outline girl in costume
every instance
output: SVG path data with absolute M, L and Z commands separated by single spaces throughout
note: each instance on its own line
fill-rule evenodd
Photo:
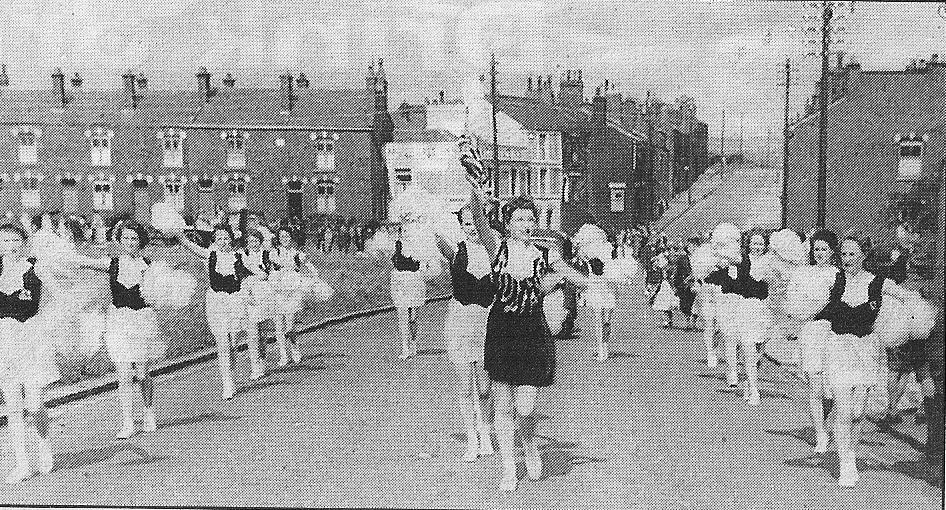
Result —
M 234 394 L 233 367 L 237 333 L 246 329 L 246 304 L 241 289 L 243 280 L 251 274 L 244 263 L 242 254 L 234 250 L 234 237 L 230 225 L 220 224 L 213 229 L 214 243 L 208 248 L 203 248 L 186 237 L 182 231 L 177 234 L 183 246 L 208 262 L 209 281 L 210 285 L 206 294 L 206 314 L 208 325 L 216 341 L 218 366 L 222 382 L 222 398 L 229 401 Z M 252 381 L 263 376 L 263 369 L 259 354 L 259 335 L 248 335 L 248 351 L 250 359 Z
M 555 369 L 555 346 L 548 330 L 543 311 L 543 296 L 554 289 L 564 277 L 584 288 L 588 280 L 562 262 L 558 251 L 536 246 L 530 237 L 537 226 L 537 210 L 531 200 L 521 197 L 514 198 L 502 208 L 503 223 L 507 232 L 498 245 L 483 213 L 485 190 L 477 180 L 469 178 L 473 187 L 473 214 L 482 243 L 493 260 L 490 275 L 494 296 L 487 320 L 484 358 L 486 370 L 492 382 L 495 410 L 495 423 L 503 470 L 500 491 L 514 491 L 518 483 L 513 439 L 514 417 L 518 416 L 527 473 L 532 480 L 542 477 L 542 465 L 535 439 L 536 418 L 534 413 L 538 388 L 552 385 Z M 476 163 L 474 154 L 466 156 L 465 165 Z
M 695 327 L 695 316 L 693 312 L 693 307 L 696 295 L 692 287 L 694 283 L 690 261 L 690 253 L 687 246 L 685 246 L 681 243 L 674 246 L 676 258 L 673 274 L 673 282 L 676 293 L 679 299 L 679 307 L 686 321 L 685 329 L 689 331 Z
M 661 312 L 666 315 L 661 327 L 667 328 L 671 328 L 673 324 L 672 320 L 673 314 L 673 310 L 679 307 L 680 301 L 675 292 L 672 282 L 672 269 L 666 249 L 657 255 L 654 260 L 654 266 L 660 273 L 662 278 L 653 296 L 652 307 L 655 311 Z
M 698 315 L 703 318 L 703 338 L 706 351 L 707 366 L 714 369 L 718 364 L 718 357 L 716 351 L 716 334 L 719 327 L 717 305 L 721 291 L 719 286 L 706 281 L 708 276 L 717 269 L 718 259 L 710 242 L 704 242 L 695 248 L 691 253 L 691 269 L 694 280 L 694 288 L 698 297 L 699 307 Z
M 156 422 L 154 406 L 154 384 L 149 372 L 149 363 L 166 355 L 167 345 L 162 338 L 157 324 L 155 310 L 143 299 L 141 286 L 145 272 L 151 264 L 151 260 L 143 255 L 143 250 L 150 238 L 144 227 L 136 222 L 128 221 L 119 224 L 113 231 L 123 253 L 117 257 L 107 257 L 83 260 L 79 266 L 108 271 L 111 303 L 106 316 L 106 328 L 104 339 L 109 356 L 115 365 L 118 378 L 118 395 L 120 404 L 122 425 L 117 435 L 121 439 L 127 439 L 135 433 L 135 424 L 132 414 L 134 395 L 134 379 L 138 380 L 143 402 L 143 431 L 152 432 L 156 430 Z
M 824 319 L 815 319 L 815 315 L 821 311 L 828 302 L 830 290 L 839 271 L 839 244 L 837 236 L 831 230 L 819 230 L 808 238 L 809 254 L 809 265 L 798 267 L 792 274 L 787 288 L 786 313 L 794 320 L 799 322 L 798 339 L 800 354 L 800 367 L 805 376 L 809 392 L 809 410 L 816 437 L 815 453 L 825 453 L 828 445 L 828 435 L 825 429 L 825 421 L 834 404 L 825 380 L 827 336 L 830 331 L 830 323 Z
M 740 338 L 738 325 L 737 306 L 742 298 L 737 285 L 739 273 L 738 266 L 744 257 L 741 246 L 742 234 L 738 227 L 725 223 L 717 226 L 712 233 L 711 240 L 716 267 L 703 281 L 708 284 L 719 287 L 719 292 L 715 297 L 717 316 L 724 342 L 724 350 L 727 363 L 727 383 L 730 388 L 736 388 L 738 384 L 738 353 Z
M 274 291 L 275 299 L 273 312 L 276 324 L 276 337 L 280 355 L 279 366 L 286 366 L 291 358 L 294 363 L 301 363 L 302 355 L 297 343 L 296 335 L 293 331 L 291 340 L 286 339 L 294 325 L 295 315 L 302 307 L 303 299 L 312 292 L 319 301 L 326 301 L 334 291 L 318 275 L 316 268 L 299 248 L 304 241 L 299 229 L 287 225 L 279 228 L 274 241 L 275 247 L 270 254 L 273 271 L 270 276 Z
M 268 278 L 272 268 L 272 263 L 270 259 L 270 250 L 266 249 L 266 235 L 258 230 L 252 230 L 247 234 L 243 236 L 244 244 L 242 255 L 244 265 L 251 274 L 242 284 L 247 301 L 247 320 L 246 329 L 248 337 L 248 345 L 251 350 L 253 345 L 258 345 L 259 349 L 255 352 L 250 352 L 251 360 L 255 357 L 256 361 L 250 363 L 260 369 L 251 374 L 251 379 L 257 379 L 262 376 L 265 369 L 265 342 L 261 339 L 262 324 L 273 317 L 275 308 L 275 295 L 272 283 Z
M 27 234 L 18 225 L 0 224 L 0 380 L 8 421 L 8 431 L 16 465 L 6 478 L 6 483 L 15 484 L 29 478 L 33 473 L 27 452 L 24 410 L 30 416 L 37 436 L 37 470 L 44 474 L 53 471 L 53 458 L 48 439 L 49 419 L 42 397 L 43 388 L 60 378 L 51 347 L 43 336 L 43 329 L 36 319 L 43 285 L 35 266 L 35 259 L 27 257 Z
M 583 274 L 587 274 L 588 282 L 587 288 L 581 294 L 581 299 L 591 311 L 594 321 L 594 330 L 596 342 L 594 350 L 597 360 L 604 361 L 609 357 L 609 350 L 608 346 L 611 336 L 612 315 L 616 302 L 615 293 L 605 275 L 605 267 L 611 263 L 611 245 L 607 241 L 607 234 L 597 226 L 585 223 L 579 230 L 574 237 L 573 241 Z
M 438 243 L 444 256 L 451 261 L 450 266 L 453 295 L 448 306 L 444 335 L 446 339 L 447 356 L 454 366 L 458 384 L 458 401 L 466 432 L 467 444 L 462 460 L 473 463 L 479 456 L 487 456 L 494 454 L 491 430 L 491 413 L 484 410 L 490 402 L 490 383 L 483 369 L 483 359 L 487 317 L 493 297 L 489 276 L 490 272 L 490 257 L 480 240 L 470 207 L 459 210 L 458 218 L 465 237 L 454 245 L 438 234 Z

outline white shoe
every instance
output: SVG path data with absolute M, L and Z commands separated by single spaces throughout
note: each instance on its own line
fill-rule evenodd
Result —
M 290 349 L 290 353 L 293 364 L 299 364 L 302 360 L 302 355 L 300 350 L 297 345 L 292 345 Z
M 492 429 L 488 426 L 484 426 L 479 432 L 479 456 L 490 456 L 495 453 L 492 438 Z
M 157 430 L 156 417 L 154 411 L 146 408 L 143 412 L 143 421 L 142 430 L 145 432 L 154 432 Z
M 474 462 L 477 460 L 479 453 L 479 444 L 474 433 L 468 441 L 466 448 L 462 458 L 463 462 Z
M 17 484 L 31 477 L 33 473 L 28 463 L 26 464 L 17 464 L 13 470 L 8 474 L 5 480 L 6 484 Z
M 124 421 L 120 430 L 116 435 L 116 439 L 127 439 L 134 435 L 135 429 L 134 422 L 129 420 Z
M 838 485 L 841 487 L 854 487 L 859 480 L 859 474 L 856 467 L 856 460 L 852 460 L 846 461 L 842 461 L 840 465 L 840 475 L 838 481 Z
M 234 397 L 235 391 L 233 385 L 225 385 L 222 391 L 222 400 L 229 400 Z
M 761 401 L 759 390 L 756 388 L 749 388 L 748 391 L 747 402 L 749 406 L 759 406 Z
M 516 468 L 514 464 L 511 466 L 505 466 L 503 470 L 503 475 L 499 485 L 499 490 L 502 492 L 513 492 L 516 490 L 518 481 L 517 478 Z
M 718 360 L 716 356 L 712 354 L 707 354 L 707 366 L 710 368 L 714 368 L 718 366 Z
M 598 349 L 597 354 L 597 359 L 600 361 L 604 361 L 608 359 L 609 355 L 609 350 L 607 344 L 602 344 L 602 346 Z
M 258 365 L 251 367 L 251 372 L 249 378 L 252 381 L 256 381 L 260 379 L 265 376 L 265 371 L 261 368 L 262 367 Z
M 407 350 L 402 350 L 402 353 L 397 357 L 401 360 L 407 360 L 407 359 L 411 358 L 411 353 Z
M 52 472 L 54 465 L 54 459 L 48 439 L 40 438 L 37 442 L 37 468 L 41 474 L 48 474 Z
M 816 443 L 814 447 L 814 454 L 822 454 L 826 453 L 828 446 L 829 438 L 826 432 L 822 432 L 820 433 L 816 433 Z
M 281 348 L 279 351 L 279 358 L 278 367 L 286 367 L 289 363 L 289 354 L 285 349 Z
M 738 385 L 738 376 L 737 374 L 733 372 L 729 372 L 727 375 L 727 383 L 730 388 L 736 388 Z

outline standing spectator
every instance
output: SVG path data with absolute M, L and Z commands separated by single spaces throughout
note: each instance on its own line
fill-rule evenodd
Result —
M 676 262 L 673 277 L 674 285 L 679 301 L 680 309 L 684 316 L 686 322 L 684 329 L 689 331 L 695 328 L 695 317 L 693 313 L 693 306 L 696 296 L 692 287 L 694 283 L 690 260 L 690 254 L 696 243 L 695 240 L 690 240 L 687 246 L 680 244 L 675 246 L 675 254 Z

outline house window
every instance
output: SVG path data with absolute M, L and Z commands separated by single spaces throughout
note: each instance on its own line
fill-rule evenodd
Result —
M 310 139 L 315 142 L 316 162 L 317 171 L 336 171 L 335 154 L 335 147 L 339 137 L 337 133 L 320 132 L 310 134 Z
M 37 164 L 37 141 L 40 132 L 38 129 L 27 127 L 22 127 L 19 131 L 15 131 L 18 141 L 19 160 L 22 165 L 33 165 Z
M 331 214 L 336 212 L 336 194 L 338 182 L 338 178 L 337 173 L 333 172 L 317 173 L 314 179 L 316 187 L 316 209 L 318 213 Z M 410 170 L 408 169 L 407 177 L 410 178 Z
M 559 135 L 555 133 L 550 133 L 548 136 L 548 159 L 551 161 L 561 161 L 561 147 Z
M 611 200 L 611 212 L 619 213 L 625 211 L 625 203 L 626 183 L 622 182 L 611 182 L 609 185 Z
M 228 206 L 230 211 L 240 211 L 247 208 L 247 192 L 249 177 L 244 174 L 234 174 L 228 178 Z
M 539 173 L 539 197 L 545 197 L 547 193 L 548 183 L 547 184 L 548 174 L 548 169 L 545 167 L 541 167 Z
M 410 168 L 396 168 L 395 171 L 395 178 L 397 186 L 398 191 L 403 191 L 411 184 L 412 180 L 412 174 Z
M 42 208 L 41 198 L 39 190 L 39 183 L 44 179 L 43 175 L 38 174 L 24 173 L 22 177 L 21 205 L 23 209 L 34 210 Z M 15 179 L 21 176 L 15 175 Z
M 184 164 L 184 140 L 186 137 L 186 131 L 175 129 L 168 130 L 159 132 L 158 135 L 162 142 L 163 150 L 163 166 L 169 168 L 182 168 Z
M 114 211 L 113 196 L 113 188 L 115 180 L 114 176 L 107 176 L 102 173 L 97 176 L 90 176 L 89 179 L 92 185 L 92 202 L 93 210 L 101 212 L 110 211 Z
M 164 201 L 170 205 L 177 211 L 183 211 L 185 207 L 185 185 L 187 181 L 186 177 L 171 174 L 159 178 L 162 184 L 164 193 Z
M 246 167 L 246 134 L 241 131 L 234 130 L 221 132 L 221 138 L 225 140 L 227 149 L 227 168 L 233 168 L 242 169 Z
M 538 136 L 538 155 L 537 159 L 541 161 L 545 161 L 548 157 L 547 145 L 548 141 L 548 137 L 546 133 L 540 133 Z
M 111 141 L 115 132 L 99 127 L 86 131 L 86 136 L 90 139 L 91 151 L 91 166 L 96 167 L 107 167 L 112 165 L 111 156 Z
M 303 199 L 303 188 L 304 184 L 302 180 L 296 177 L 289 179 L 284 179 L 287 192 L 287 213 L 289 217 L 301 217 L 303 214 L 302 197 Z
M 924 138 L 913 134 L 907 136 L 898 137 L 899 141 L 899 153 L 898 174 L 897 179 L 901 181 L 914 181 L 920 178 L 922 171 L 922 161 Z

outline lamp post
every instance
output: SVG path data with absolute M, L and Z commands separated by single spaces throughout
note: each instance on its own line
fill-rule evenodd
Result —
M 831 19 L 833 15 L 832 5 L 828 1 L 823 1 L 822 16 L 822 27 L 821 72 L 819 84 L 819 142 L 818 165 L 817 198 L 817 226 L 820 230 L 826 227 L 826 186 L 827 172 L 826 163 L 827 113 L 829 88 L 827 81 L 829 77 L 829 58 Z

